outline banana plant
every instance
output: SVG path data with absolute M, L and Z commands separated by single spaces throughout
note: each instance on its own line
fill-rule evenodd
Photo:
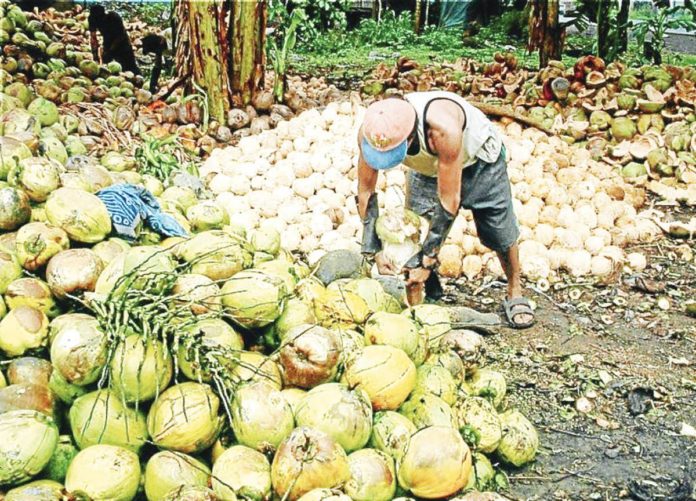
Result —
M 298 11 L 293 11 L 289 24 L 285 27 L 282 39 L 282 44 L 279 48 L 277 37 L 269 38 L 271 60 L 275 75 L 275 80 L 273 88 L 273 92 L 276 102 L 282 103 L 283 102 L 287 79 L 287 74 L 289 59 L 297 41 L 297 30 L 302 20 L 302 14 Z

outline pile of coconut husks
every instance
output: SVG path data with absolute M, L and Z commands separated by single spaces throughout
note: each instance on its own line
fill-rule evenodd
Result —
M 696 82 L 696 70 L 692 67 L 679 67 L 670 65 L 630 67 L 618 62 L 607 64 L 596 56 L 584 56 L 571 68 L 558 61 L 551 61 L 547 67 L 537 72 L 519 68 L 513 54 L 496 54 L 494 63 L 482 64 L 465 58 L 456 62 L 421 66 L 413 61 L 401 58 L 394 66 L 380 65 L 362 87 L 363 96 L 377 96 L 403 92 L 443 89 L 464 95 L 487 112 L 517 119 L 557 135 L 565 142 L 588 150 L 592 159 L 604 161 L 612 166 L 633 184 L 643 186 L 669 202 L 696 204 Z

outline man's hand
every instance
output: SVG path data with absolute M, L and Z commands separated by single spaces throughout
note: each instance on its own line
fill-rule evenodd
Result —
M 375 255 L 374 260 L 377 266 L 378 272 L 382 275 L 396 275 L 398 271 L 392 262 L 384 256 L 382 252 L 380 252 Z
M 428 278 L 430 276 L 431 270 L 426 268 L 419 268 L 407 269 L 407 281 L 405 285 L 410 286 L 418 284 L 423 284 Z

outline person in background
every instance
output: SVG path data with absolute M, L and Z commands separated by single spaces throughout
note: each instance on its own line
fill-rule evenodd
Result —
M 164 59 L 164 55 L 169 52 L 169 49 L 167 40 L 164 36 L 153 33 L 151 33 L 142 38 L 142 50 L 144 54 L 153 54 L 154 58 L 153 66 L 150 78 L 150 87 L 149 89 L 152 94 L 156 93 L 158 88 L 158 82 L 162 71 Z
M 130 71 L 136 74 L 141 74 L 136 62 L 133 49 L 122 19 L 118 13 L 112 11 L 106 12 L 102 5 L 97 4 L 91 6 L 88 21 L 92 54 L 95 60 L 105 64 L 114 61 L 120 63 L 123 71 Z M 102 35 L 103 47 L 100 53 L 99 41 L 97 35 L 98 31 Z
M 412 291 L 428 290 L 427 281 L 432 280 L 440 247 L 444 242 L 460 208 L 471 209 L 481 243 L 496 252 L 507 278 L 507 296 L 503 303 L 503 309 L 508 322 L 512 328 L 527 328 L 534 324 L 534 314 L 531 305 L 522 292 L 518 246 L 519 227 L 513 210 L 511 190 L 502 140 L 495 127 L 484 114 L 457 94 L 441 91 L 407 93 L 403 98 L 388 98 L 369 105 L 358 135 L 359 156 L 358 173 L 358 210 L 363 222 L 362 252 L 373 257 L 380 274 L 406 273 L 408 298 L 419 297 Z M 398 270 L 380 253 L 381 245 L 376 229 L 379 207 L 375 190 L 379 171 L 393 168 L 402 163 L 407 167 L 406 207 L 429 220 L 430 226 L 421 251 L 407 262 L 404 270 Z

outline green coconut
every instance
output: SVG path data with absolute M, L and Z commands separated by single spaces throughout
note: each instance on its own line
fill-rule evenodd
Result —
M 48 318 L 43 312 L 31 307 L 25 306 L 21 306 L 9 311 L 0 322 L 0 349 L 8 356 L 13 357 L 22 356 L 27 351 L 45 346 L 48 336 Z
M 244 347 L 242 336 L 238 333 L 224 320 L 217 318 L 208 318 L 197 322 L 186 330 L 197 340 L 190 343 L 186 342 L 179 347 L 178 358 L 178 368 L 190 379 L 198 381 L 209 382 L 212 378 L 209 372 L 201 367 L 205 360 L 199 359 L 206 353 L 206 349 L 220 349 L 222 354 L 206 356 L 214 356 L 222 365 L 231 363 L 226 358 L 225 353 L 242 351 Z
M 7 186 L 5 187 L 0 187 L 0 231 L 13 231 L 29 221 L 31 216 L 31 208 L 28 195 L 23 190 Z
M 29 197 L 33 202 L 43 202 L 47 200 L 48 196 L 60 186 L 60 169 L 58 164 L 48 158 L 37 158 L 28 158 L 21 160 L 17 166 L 10 170 L 8 174 L 8 182 L 12 185 L 22 189 Z
M 372 419 L 372 410 L 368 395 L 360 389 L 351 390 L 344 385 L 337 383 L 328 383 L 316 387 L 309 391 L 298 407 L 296 414 L 297 426 L 304 426 L 325 432 L 344 448 L 347 453 L 360 449 L 366 445 L 371 435 Z
M 501 408 L 505 398 L 507 390 L 506 380 L 503 374 L 497 371 L 489 369 L 478 369 L 473 373 L 468 381 L 467 381 L 472 394 L 486 398 L 497 408 Z
M 96 243 L 104 239 L 111 231 L 111 218 L 103 202 L 93 194 L 72 188 L 60 188 L 49 195 L 46 205 L 47 216 L 52 225 L 62 228 L 72 240 L 85 243 Z
M 30 271 L 34 271 L 48 263 L 51 257 L 61 251 L 69 248 L 69 241 L 67 233 L 61 229 L 41 222 L 27 224 L 21 227 L 17 233 L 16 244 L 18 258 L 22 267 Z
M 415 424 L 402 414 L 392 411 L 381 411 L 374 414 L 373 425 L 369 445 L 387 454 L 396 460 L 400 458 L 410 438 L 417 430 Z
M 194 486 L 207 487 L 210 477 L 210 469 L 204 463 L 189 455 L 173 451 L 162 451 L 155 454 L 148 460 L 144 474 L 144 490 L 148 501 L 162 500 L 174 489 L 184 486 Z
M 213 201 L 202 201 L 190 207 L 186 211 L 186 216 L 191 226 L 192 231 L 197 232 L 216 229 L 220 229 L 225 225 L 229 223 L 229 218 L 226 211 Z
M 41 123 L 39 119 L 26 110 L 21 108 L 14 108 L 5 112 L 0 119 L 0 125 L 5 135 L 9 135 L 21 133 L 31 133 L 35 135 L 39 135 L 41 128 Z
M 37 97 L 28 105 L 27 110 L 39 120 L 40 124 L 44 127 L 50 126 L 57 122 L 59 118 L 59 112 L 57 106 L 52 102 L 42 97 Z
M 418 349 L 419 339 L 419 330 L 417 324 L 410 318 L 404 315 L 382 312 L 378 311 L 369 317 L 364 329 L 365 341 L 366 345 L 389 345 L 403 350 L 410 358 L 414 359 Z
M 57 316 L 60 312 L 55 300 L 48 285 L 39 279 L 26 277 L 28 278 L 19 278 L 10 283 L 7 288 L 5 295 L 5 302 L 10 310 L 23 306 L 31 307 L 44 313 L 50 318 Z
M 51 480 L 37 480 L 15 488 L 8 491 L 3 499 L 6 501 L 61 501 L 64 499 L 63 492 L 64 489 L 61 483 Z
M 493 483 L 495 476 L 495 470 L 489 459 L 483 454 L 483 453 L 477 452 L 473 454 L 472 461 L 472 466 L 468 482 L 465 488 L 478 491 L 485 491 L 490 487 L 494 487 Z
M 417 368 L 417 378 L 414 393 L 425 393 L 437 396 L 450 406 L 454 404 L 457 398 L 457 384 L 448 370 L 441 366 L 429 364 L 424 364 Z
M 108 338 L 101 328 L 96 318 L 85 314 L 72 314 L 57 317 L 51 324 L 51 361 L 54 368 L 67 383 L 82 386 L 88 385 L 97 381 L 107 361 Z
M 210 447 L 215 441 L 219 433 L 222 422 L 221 418 L 218 414 L 220 400 L 208 385 L 191 382 L 186 382 L 172 386 L 159 395 L 150 409 L 147 419 L 147 428 L 153 442 L 159 447 L 186 453 L 198 453 Z
M 48 463 L 56 448 L 59 435 L 57 426 L 51 418 L 42 413 L 31 410 L 14 410 L 0 414 L 0 467 L 0 485 L 7 486 L 17 485 L 28 480 L 41 472 Z
M 10 284 L 22 275 L 22 268 L 15 254 L 13 253 L 7 252 L 0 247 L 0 294 L 4 294 Z
M 202 274 L 213 280 L 223 280 L 231 277 L 251 265 L 252 253 L 246 248 L 246 244 L 238 238 L 220 230 L 212 230 L 197 234 L 180 245 L 178 251 L 181 258 L 191 265 L 191 273 Z
M 383 452 L 373 449 L 363 449 L 351 453 L 348 458 L 351 473 L 351 477 L 343 489 L 353 501 L 388 501 L 393 499 L 396 489 L 396 477 L 394 459 Z
M 147 432 L 144 414 L 124 406 L 122 399 L 115 393 L 107 390 L 98 390 L 77 398 L 73 403 L 69 412 L 70 425 L 76 444 L 82 449 L 98 444 L 107 444 L 122 447 L 137 453 L 147 440 Z
M 468 397 L 458 402 L 455 407 L 454 411 L 459 429 L 464 433 L 465 437 L 469 437 L 478 450 L 487 453 L 493 452 L 497 448 L 501 438 L 501 423 L 494 406 L 484 398 L 480 397 Z
M 431 426 L 447 426 L 456 427 L 456 421 L 451 408 L 445 401 L 435 395 L 424 393 L 414 393 L 399 407 L 399 412 L 413 422 L 418 429 L 420 429 Z
M 224 451 L 214 463 L 212 474 L 212 487 L 218 497 L 222 500 L 233 500 L 239 498 L 255 501 L 262 501 L 270 498 L 272 486 L 271 481 L 271 466 L 266 456 L 255 450 L 242 445 L 235 445 Z
M 146 402 L 156 397 L 169 385 L 173 372 L 173 363 L 167 347 L 157 340 L 151 340 L 145 341 L 141 336 L 131 335 L 117 345 L 110 362 L 110 386 L 115 393 L 127 402 Z
M 285 283 L 277 277 L 255 270 L 246 270 L 236 274 L 225 283 L 222 288 L 222 302 L 226 312 L 234 322 L 245 328 L 255 328 L 267 326 L 273 322 L 282 314 L 284 303 L 288 293 Z
M 280 392 L 270 384 L 262 381 L 255 381 L 244 385 L 236 391 L 232 404 L 232 429 L 237 440 L 241 444 L 261 452 L 273 452 L 290 433 L 294 427 L 294 418 L 290 407 Z
M 353 388 L 359 387 L 369 395 L 374 410 L 394 410 L 398 409 L 415 387 L 416 377 L 416 368 L 414 363 L 403 350 L 387 345 L 366 346 L 363 350 L 347 368 L 341 380 Z
M 42 475 L 55 482 L 64 482 L 69 465 L 78 452 L 78 448 L 74 444 L 69 435 L 61 435 L 55 450 L 49 462 L 42 472 Z
M 23 107 L 27 107 L 30 104 L 34 97 L 31 90 L 25 83 L 17 81 L 6 86 L 3 92 L 7 95 L 13 97 L 17 99 L 22 103 Z
M 509 410 L 499 415 L 502 428 L 502 436 L 497 451 L 498 456 L 505 462 L 513 465 L 519 467 L 535 459 L 539 444 L 539 440 L 537 432 L 535 428 L 523 414 L 516 410 Z
M 611 124 L 611 131 L 612 135 L 617 141 L 630 140 L 636 135 L 637 131 L 636 123 L 630 117 L 616 117 Z
M 471 466 L 471 452 L 455 428 L 438 426 L 432 426 L 420 430 L 411 436 L 404 453 L 397 463 L 397 474 L 400 487 L 412 493 L 419 498 L 432 499 L 444 498 L 453 495 L 464 487 L 469 477 Z
M 82 493 L 90 499 L 95 499 L 115 501 L 130 501 L 134 499 L 140 486 L 141 469 L 138 456 L 132 451 L 116 446 L 104 444 L 89 447 L 83 450 L 74 458 L 67 471 L 65 486 L 69 492 Z
M 32 156 L 31 150 L 23 143 L 15 138 L 0 136 L 0 180 L 6 180 L 9 172 L 19 164 L 19 162 Z
M 305 494 L 316 488 L 330 488 L 342 486 L 349 480 L 351 475 L 348 460 L 346 454 L 340 445 L 323 432 L 305 427 L 298 427 L 283 441 L 274 457 L 271 468 L 272 485 L 277 496 L 292 501 L 296 501 Z
M 119 152 L 111 150 L 106 152 L 101 158 L 100 162 L 103 167 L 113 172 L 122 172 L 133 169 L 135 166 L 135 159 L 131 157 L 128 157 Z
M 303 324 L 312 324 L 317 322 L 312 308 L 299 298 L 293 297 L 286 302 L 283 312 L 274 324 L 277 334 L 281 340 L 285 339 L 288 332 L 293 328 Z
M 326 289 L 313 303 L 315 316 L 322 325 L 329 328 L 351 328 L 354 326 L 363 324 L 369 315 L 370 311 L 365 301 L 359 295 L 346 291 L 332 290 Z

